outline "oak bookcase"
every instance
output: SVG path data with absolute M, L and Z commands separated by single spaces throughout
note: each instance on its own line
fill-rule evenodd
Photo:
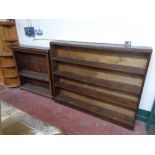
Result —
M 50 43 L 51 53 L 51 64 L 53 84 L 53 93 L 55 101 L 84 111 L 116 123 L 128 128 L 132 129 L 134 128 L 136 112 L 137 112 L 141 96 L 146 75 L 152 51 L 152 49 L 148 47 L 125 47 L 124 45 L 106 44 L 95 43 L 77 42 L 53 41 Z
M 45 48 L 37 47 L 26 46 L 18 45 L 12 45 L 8 46 L 14 51 L 14 53 L 17 64 L 19 74 L 21 83 L 21 89 L 22 89 L 33 92 L 34 93 L 51 98 L 52 98 L 52 86 L 51 73 L 49 55 L 49 50 Z

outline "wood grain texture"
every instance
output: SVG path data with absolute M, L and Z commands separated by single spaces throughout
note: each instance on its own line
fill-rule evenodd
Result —
M 63 91 L 54 99 L 58 102 L 64 102 L 67 106 L 68 104 L 74 107 L 79 108 L 86 111 L 86 112 L 90 112 L 92 115 L 92 113 L 102 118 L 106 118 L 111 119 L 109 120 L 122 124 L 120 125 L 124 125 L 129 128 L 133 128 L 133 122 L 135 114 L 135 112 L 129 110 L 125 110 L 122 108 L 114 106 L 111 106 L 110 104 L 103 102 L 98 101 L 82 96 L 81 96 L 77 94 L 66 91 Z
M 52 98 L 52 92 L 51 73 L 49 57 L 49 50 L 48 50 L 45 48 L 38 48 L 25 46 L 19 45 L 21 46 L 15 45 L 13 45 L 9 47 L 12 49 L 13 49 L 17 64 L 18 70 L 20 76 L 21 84 L 21 88 L 44 96 Z
M 81 60 L 73 58 L 59 57 L 54 57 L 56 58 L 52 58 L 56 61 L 72 64 L 84 66 L 95 68 L 109 70 L 122 72 L 127 73 L 135 74 L 140 75 L 144 75 L 145 73 L 145 69 L 143 68 L 133 67 L 125 66 L 114 64 L 110 64 L 98 62 L 89 61 Z
M 126 108 L 127 108 L 131 109 L 136 110 L 137 106 L 137 99 L 127 98 L 120 96 L 117 94 L 117 95 L 113 93 L 114 94 L 111 94 L 106 91 L 97 90 L 95 89 L 94 91 L 93 87 L 87 87 L 83 85 L 72 84 L 68 82 L 69 83 L 65 82 L 61 82 L 63 81 L 56 83 L 55 86 L 59 87 L 66 90 L 76 93 L 92 98 L 93 98 L 104 101 L 111 102 L 109 103 L 114 104 L 122 106 Z
M 140 87 L 142 83 L 143 79 L 141 76 L 131 75 L 126 74 L 122 73 L 120 73 L 112 71 L 108 71 L 101 69 L 103 70 L 99 69 L 96 69 L 88 67 L 84 67 L 79 65 L 69 64 L 62 63 L 58 63 L 59 70 L 62 71 L 68 71 L 72 73 L 78 73 L 79 75 L 92 77 L 95 78 L 117 82 L 125 84 L 128 84 L 138 86 Z
M 122 91 L 135 94 L 139 94 L 140 92 L 140 87 L 133 85 L 121 83 L 107 80 L 97 78 L 93 77 L 80 75 L 78 74 L 62 71 L 55 71 L 54 74 L 56 76 L 67 78 L 69 79 L 78 81 L 83 82 L 90 84 L 99 86 L 107 88 L 111 88 L 113 89 Z
M 99 116 L 103 118 L 107 118 L 116 123 L 125 126 L 129 128 L 134 128 L 135 118 L 136 113 L 138 108 L 141 95 L 150 59 L 152 51 L 152 49 L 148 47 L 135 47 L 127 48 L 122 45 L 103 44 L 74 42 L 53 41 L 50 43 L 51 47 L 51 65 L 53 80 L 53 85 L 54 99 L 57 101 L 86 111 Z
M 8 20 L 7 22 L 0 22 L 0 66 L 2 69 L 1 82 L 2 80 L 1 84 L 7 87 L 16 87 L 20 85 L 19 79 L 19 75 L 18 74 L 15 59 L 12 50 L 8 46 L 12 44 L 18 44 L 18 39 L 15 22 L 11 20 L 12 21 Z

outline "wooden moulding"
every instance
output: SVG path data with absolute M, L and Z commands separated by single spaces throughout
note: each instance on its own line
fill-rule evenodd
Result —
M 20 76 L 21 84 L 21 89 L 22 89 L 41 95 L 47 97 L 52 98 L 52 88 L 51 71 L 50 67 L 51 67 L 49 59 L 49 50 L 45 48 L 28 46 L 16 45 L 10 45 L 12 46 L 8 46 L 14 51 L 14 54 L 16 59 L 18 70 Z
M 128 128 L 133 129 L 135 122 L 135 117 L 139 104 L 147 71 L 152 51 L 152 48 L 148 47 L 134 47 L 132 46 L 128 48 L 123 45 L 105 44 L 96 43 L 76 42 L 53 41 L 50 43 L 51 49 L 51 64 L 53 84 L 53 92 L 55 101 L 83 110 L 87 112 L 112 121 Z

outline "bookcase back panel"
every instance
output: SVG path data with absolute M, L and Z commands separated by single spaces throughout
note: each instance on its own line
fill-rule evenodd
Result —
M 128 53 L 119 53 L 117 54 L 111 51 L 101 50 L 87 49 L 71 47 L 58 47 L 56 48 L 57 56 L 62 57 L 73 58 L 77 59 L 90 61 L 97 62 L 107 63 L 110 64 L 121 65 L 134 67 L 145 68 L 147 64 L 147 57 L 144 53 L 144 55 L 135 55 Z
M 46 73 L 48 72 L 47 67 L 48 67 L 47 64 L 45 57 L 45 56 L 33 54 L 29 54 L 20 52 L 19 54 L 19 51 L 17 55 L 16 53 L 17 66 L 18 65 L 19 70 L 29 70 L 33 71 Z
M 41 87 L 48 88 L 49 90 L 49 84 L 46 82 L 35 80 L 34 79 L 26 78 L 23 77 L 21 80 L 22 84 L 28 83 L 36 86 Z

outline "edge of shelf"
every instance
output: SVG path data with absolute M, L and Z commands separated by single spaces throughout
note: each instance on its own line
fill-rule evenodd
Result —
M 55 61 L 62 62 L 72 64 L 79 65 L 83 66 L 96 68 L 98 69 L 102 69 L 114 71 L 119 72 L 131 74 L 142 75 L 144 76 L 145 74 L 145 69 L 143 68 L 133 67 L 120 65 L 116 65 L 105 63 L 98 62 L 88 61 L 72 58 L 60 57 L 59 57 L 55 57 L 51 59 Z
M 9 52 L 8 53 L 6 52 L 4 53 L 0 53 L 0 57 L 9 57 L 13 56 L 13 53 Z
M 50 90 L 46 88 L 33 85 L 33 84 L 26 83 L 22 85 L 19 87 L 23 90 L 26 90 L 32 92 L 36 94 L 38 94 L 42 96 L 44 96 L 50 98 L 52 97 L 50 93 Z M 44 93 L 40 91 L 38 91 L 40 89 L 42 89 L 46 91 L 49 91 L 48 94 Z M 36 91 L 35 89 L 36 89 L 38 90 Z
M 37 72 L 33 71 L 25 70 L 21 70 L 19 73 L 20 76 L 23 77 L 29 78 L 41 81 L 48 82 L 49 84 L 48 74 L 44 73 Z M 42 77 L 46 76 L 45 77 L 45 78 Z M 36 74 L 38 75 L 33 75 Z
M 3 66 L 4 65 L 0 66 L 2 68 L 7 68 L 16 67 L 16 65 L 11 65 Z
M 74 93 L 81 94 L 79 95 L 85 96 L 91 98 L 95 100 L 99 100 L 103 102 L 107 102 L 112 105 L 123 107 L 124 109 L 128 109 L 129 111 L 129 109 L 135 111 L 137 108 L 138 102 L 137 104 L 138 100 L 135 100 L 127 98 L 122 97 L 115 95 L 109 94 L 107 93 L 94 90 L 84 87 L 80 86 L 77 86 L 73 84 L 69 84 L 65 82 L 58 82 L 54 84 L 54 87 L 58 87 L 58 88 L 73 92 Z
M 77 81 L 83 82 L 94 85 L 99 86 L 106 88 L 108 88 L 120 91 L 125 91 L 125 92 L 138 95 L 140 92 L 141 88 L 138 86 L 128 84 L 112 81 L 110 81 L 102 79 L 95 78 L 95 77 L 93 78 L 81 75 L 76 75 L 75 73 L 71 73 L 63 71 L 56 71 L 53 73 L 55 77 L 56 76 L 61 77 Z
M 94 106 L 90 106 L 89 103 L 84 102 L 65 95 L 58 95 L 54 98 L 56 102 L 64 104 L 69 106 L 74 107 L 78 109 L 92 114 L 96 116 L 98 116 L 111 121 L 115 123 L 123 126 L 127 128 L 132 129 L 134 128 L 134 120 L 135 114 L 133 117 L 130 121 L 131 122 L 127 124 L 126 121 L 121 121 L 117 119 L 115 119 L 108 117 L 106 109 L 104 109 L 97 108 Z M 101 112 L 97 113 L 99 112 L 94 113 L 95 108 L 98 111 L 98 109 L 100 109 L 99 111 L 101 111 Z M 102 110 L 105 111 L 107 116 L 105 116 L 104 111 L 103 113 Z M 89 111 L 88 108 L 88 107 L 90 107 Z M 121 114 L 120 116 L 122 117 Z M 104 116 L 102 115 L 104 114 Z
M 15 26 L 15 22 L 12 22 L 8 21 L 4 22 L 0 21 L 0 26 Z

